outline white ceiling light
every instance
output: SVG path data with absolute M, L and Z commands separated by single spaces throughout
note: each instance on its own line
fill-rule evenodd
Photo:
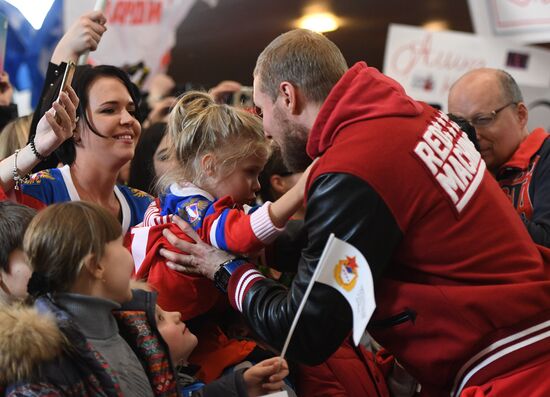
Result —
M 315 13 L 307 14 L 300 19 L 297 24 L 298 28 L 308 29 L 320 33 L 333 31 L 339 28 L 340 25 L 339 20 L 335 15 L 329 12 L 317 12 Z
M 39 30 L 52 5 L 55 0 L 42 0 L 38 1 L 34 0 L 33 1 L 27 0 L 5 0 L 9 3 L 18 9 L 29 22 L 35 30 Z

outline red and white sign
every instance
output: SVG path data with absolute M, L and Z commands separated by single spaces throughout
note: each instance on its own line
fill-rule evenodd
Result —
M 97 50 L 89 54 L 89 63 L 96 64 L 109 64 L 117 66 L 134 65 L 143 62 L 152 75 L 166 70 L 168 66 L 169 54 L 176 41 L 176 31 L 178 27 L 198 0 L 108 0 L 105 11 L 108 29 L 103 36 Z M 69 27 L 80 15 L 93 10 L 96 0 L 64 1 L 64 15 L 65 29 Z M 216 6 L 218 0 L 202 0 L 212 6 Z
M 468 71 L 476 68 L 485 67 L 499 68 L 507 71 L 517 80 L 518 84 L 539 87 L 550 87 L 550 51 L 521 45 L 507 40 L 481 37 L 473 34 L 457 32 L 433 32 L 417 27 L 392 24 L 389 29 L 385 52 L 384 73 L 399 82 L 410 96 L 415 99 L 438 105 L 445 111 L 449 88 L 458 78 Z
M 476 33 L 483 35 L 491 36 L 510 39 L 524 43 L 537 43 L 550 41 L 550 0 L 469 0 L 470 11 Z

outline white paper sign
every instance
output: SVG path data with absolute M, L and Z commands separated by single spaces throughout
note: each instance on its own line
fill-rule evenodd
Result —
M 107 19 L 107 30 L 103 35 L 97 50 L 89 54 L 89 63 L 96 64 L 109 64 L 117 66 L 134 65 L 143 62 L 152 75 L 167 69 L 170 51 L 175 44 L 177 28 L 198 0 L 108 0 L 105 12 Z M 92 10 L 96 0 L 72 0 L 64 2 L 64 15 L 65 31 L 80 16 Z M 218 0 L 203 0 L 211 6 L 215 6 Z
M 399 82 L 410 96 L 415 99 L 438 105 L 445 111 L 449 88 L 457 79 L 469 70 L 482 67 L 491 67 L 505 70 L 511 74 L 519 84 L 537 87 L 548 87 L 550 83 L 550 51 L 538 48 L 525 46 L 502 39 L 484 38 L 469 33 L 453 32 L 434 32 L 415 27 L 394 24 L 390 26 L 384 60 L 384 73 Z
M 546 0 L 468 0 L 470 11 L 476 33 L 483 35 L 510 39 L 524 43 L 537 43 L 550 41 L 550 1 Z

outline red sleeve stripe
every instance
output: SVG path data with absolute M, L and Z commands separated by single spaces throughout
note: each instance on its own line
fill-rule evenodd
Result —
M 265 276 L 258 271 L 252 264 L 246 264 L 239 267 L 231 277 L 228 286 L 228 296 L 233 307 L 242 312 L 242 304 L 247 293 L 254 283 L 257 281 L 265 278 Z

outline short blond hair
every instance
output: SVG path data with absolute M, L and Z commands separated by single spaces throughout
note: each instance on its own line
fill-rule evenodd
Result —
M 274 39 L 262 52 L 259 56 L 253 74 L 254 78 L 259 78 L 260 90 L 271 98 L 273 102 L 277 99 L 279 92 L 279 86 L 281 82 L 286 81 L 300 88 L 307 100 L 322 104 L 333 87 L 348 69 L 346 61 L 338 47 L 326 37 L 318 33 L 303 29 L 296 29 L 283 34 Z
M 203 183 L 205 176 L 201 166 L 201 159 L 205 154 L 212 153 L 220 160 L 219 166 L 229 173 L 239 161 L 249 156 L 254 155 L 267 159 L 270 153 L 270 145 L 263 132 L 261 119 L 247 110 L 223 104 L 217 104 L 208 93 L 197 91 L 190 91 L 179 98 L 169 115 L 168 124 L 168 133 L 172 146 L 171 156 L 176 159 L 179 165 L 178 169 L 168 172 L 159 182 L 158 190 L 163 191 L 171 183 L 182 180 L 193 182 L 199 186 Z
M 49 292 L 68 292 L 75 282 L 86 258 L 91 254 L 95 261 L 100 261 L 105 251 L 106 244 L 119 238 L 122 234 L 122 228 L 118 221 L 105 209 L 96 204 L 82 201 L 75 201 L 52 205 L 39 212 L 30 223 L 26 231 L 23 244 L 24 251 L 28 258 L 30 266 L 34 271 L 47 278 L 49 283 Z

